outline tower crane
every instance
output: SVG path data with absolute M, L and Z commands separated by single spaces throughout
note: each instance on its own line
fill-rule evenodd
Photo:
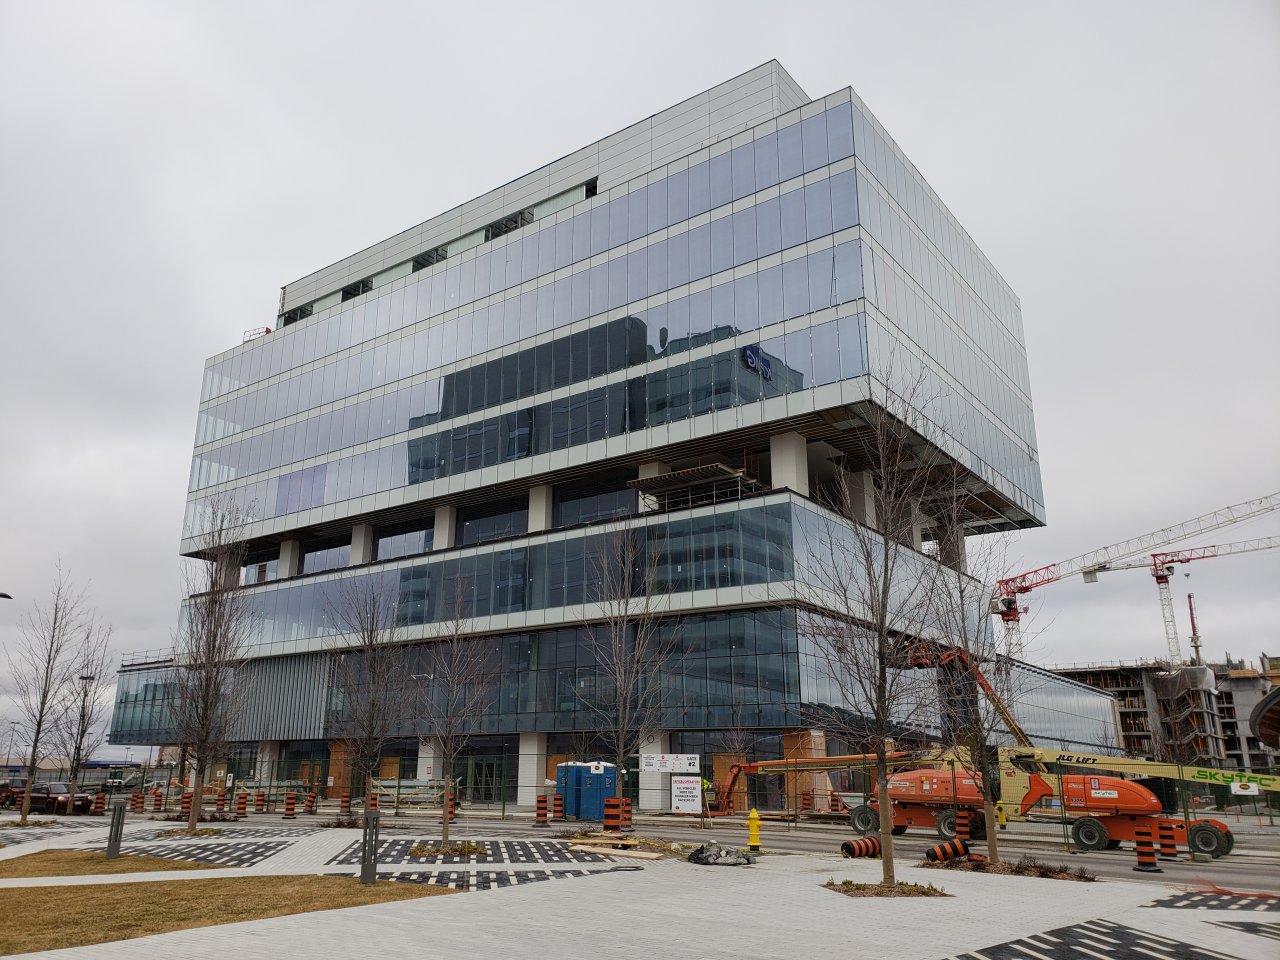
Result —
M 1267 537 L 1233 543 L 1154 553 L 1147 558 L 1111 564 L 1104 571 L 1149 568 L 1158 587 L 1169 656 L 1172 663 L 1177 664 L 1182 662 L 1170 581 L 1175 571 L 1175 566 L 1198 560 L 1260 551 L 1280 547 L 1280 537 Z M 1085 571 L 1084 578 L 1086 582 L 1095 582 L 1097 573 L 1104 570 Z
M 1171 544 L 1280 509 L 1280 491 L 1269 495 L 1219 509 L 1184 522 L 1085 553 L 1076 557 L 999 580 L 991 605 L 991 613 L 1000 617 L 1004 625 L 1005 645 L 1012 655 L 1019 656 L 1021 652 L 1020 617 L 1026 611 L 1019 608 L 1018 597 L 1040 587 L 1081 573 L 1091 583 L 1098 573 L 1117 568 L 1120 563 L 1157 548 Z

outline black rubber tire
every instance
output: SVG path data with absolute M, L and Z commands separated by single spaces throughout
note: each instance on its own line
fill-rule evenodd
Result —
M 944 841 L 954 839 L 956 835 L 956 815 L 954 810 L 947 809 L 942 811 L 937 815 L 935 823 L 936 832 L 940 839 Z
M 1094 817 L 1081 817 L 1073 822 L 1071 828 L 1072 840 L 1079 849 L 1085 851 L 1095 851 L 1107 849 L 1111 841 L 1105 825 Z
M 1228 830 L 1225 834 L 1226 846 L 1223 855 L 1230 854 L 1233 850 L 1235 841 L 1233 833 Z
M 850 809 L 850 825 L 853 831 L 861 836 L 877 831 L 879 827 L 879 820 L 878 811 L 866 804 L 861 804 Z
M 896 825 L 891 828 L 891 836 L 900 836 L 906 833 L 908 829 L 908 827 L 904 825 L 900 826 Z
M 1106 849 L 1111 850 L 1120 849 L 1121 845 L 1121 841 L 1113 839 L 1107 841 Z
M 1188 832 L 1188 846 L 1191 852 L 1218 858 L 1228 852 L 1230 848 L 1225 834 L 1218 828 L 1212 824 L 1206 823 L 1195 823 Z

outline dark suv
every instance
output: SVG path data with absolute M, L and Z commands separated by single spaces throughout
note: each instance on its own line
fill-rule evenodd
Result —
M 46 813 L 86 813 L 91 810 L 93 801 L 89 794 L 75 793 L 73 798 L 69 785 L 63 782 L 46 782 L 32 785 L 31 810 Z

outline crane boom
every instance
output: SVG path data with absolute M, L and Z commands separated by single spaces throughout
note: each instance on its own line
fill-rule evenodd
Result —
M 1280 508 L 1280 491 L 1265 496 L 1215 510 L 1190 520 L 1101 548 L 1058 563 L 1051 564 L 998 581 L 990 612 L 1000 616 L 1005 626 L 1006 645 L 1015 656 L 1020 650 L 1018 623 L 1022 612 L 1016 598 L 1037 588 L 1079 573 L 1089 576 L 1106 570 L 1121 569 L 1120 562 L 1156 547 L 1174 543 L 1267 513 Z

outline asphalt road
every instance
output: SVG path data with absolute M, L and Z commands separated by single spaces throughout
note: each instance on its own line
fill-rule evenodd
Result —
M 999 838 L 1002 858 L 1030 855 L 1042 860 L 1086 867 L 1101 877 L 1189 886 L 1212 884 L 1229 890 L 1280 893 L 1280 834 L 1236 832 L 1236 847 L 1232 854 L 1208 863 L 1191 862 L 1184 857 L 1174 862 L 1160 861 L 1161 874 L 1146 874 L 1133 871 L 1136 860 L 1132 849 L 1071 854 L 1063 849 L 1060 826 L 1045 824 L 1017 824 Z M 762 823 L 761 845 L 766 851 L 820 853 L 838 856 L 840 842 L 857 836 L 844 824 L 806 824 L 796 827 L 786 822 L 767 820 Z M 727 820 L 708 821 L 709 827 L 702 830 L 696 821 L 642 817 L 636 824 L 637 835 L 674 842 L 697 843 L 714 840 L 727 845 L 746 846 L 747 837 L 744 823 Z M 534 828 L 526 815 L 515 821 L 481 816 L 463 817 L 451 828 L 454 836 L 519 837 L 553 837 L 566 831 L 595 827 L 595 824 L 555 823 L 547 830 Z M 895 838 L 895 858 L 909 862 L 923 861 L 925 850 L 940 841 L 930 833 L 912 832 Z M 385 818 L 383 828 L 438 829 L 438 818 Z

